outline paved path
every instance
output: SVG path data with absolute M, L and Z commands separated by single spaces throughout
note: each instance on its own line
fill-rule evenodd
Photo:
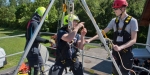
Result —
M 105 59 L 105 60 L 101 60 L 88 57 L 84 56 L 84 60 L 83 61 L 84 61 L 83 66 L 84 67 L 95 70 L 95 71 L 99 71 L 99 74 L 103 75 L 107 75 L 111 74 L 111 70 L 112 62 L 110 61 L 104 61 L 107 60 L 108 60 L 108 56 L 107 51 L 102 48 L 92 48 L 88 50 L 84 50 L 84 54 L 87 55 L 91 56 L 98 57 L 101 59 Z M 80 58 L 80 61 L 82 61 L 82 57 L 83 56 L 78 57 Z

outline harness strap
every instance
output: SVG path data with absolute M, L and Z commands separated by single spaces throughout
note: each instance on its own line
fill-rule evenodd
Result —
M 117 25 L 119 25 L 119 21 L 118 16 L 115 21 L 116 25 L 117 31 L 119 30 L 119 26 Z
M 75 45 L 77 44 L 77 42 L 75 42 L 79 40 L 79 35 L 77 34 L 76 36 L 76 41 L 73 41 L 72 39 L 72 42 L 68 43 L 64 46 L 62 46 L 64 47 L 60 49 L 62 50 L 58 50 L 58 46 L 57 49 L 58 53 L 57 51 L 58 55 L 58 57 L 57 55 L 59 62 L 60 60 L 63 65 L 66 73 L 67 73 L 67 59 L 65 58 L 67 58 L 65 53 L 66 53 L 67 50 L 65 48 L 69 46 L 69 47 L 74 48 L 74 52 L 75 51 L 71 56 L 71 60 L 70 58 L 71 61 L 68 61 L 72 63 L 71 64 L 69 67 L 70 67 L 69 71 L 73 70 L 70 68 L 74 65 L 72 64 L 76 62 L 76 57 L 77 59 L 76 55 L 77 56 L 78 49 Z M 57 43 L 61 41 L 62 40 L 58 39 Z M 58 37 L 57 36 L 57 38 L 58 38 Z M 68 45 L 67 46 L 67 44 L 68 44 Z
M 123 33 L 127 25 L 130 23 L 132 16 L 128 16 L 124 21 L 124 25 L 121 32 L 121 36 L 123 36 Z M 118 16 L 115 21 L 116 25 L 117 33 L 119 29 L 119 21 Z
M 126 26 L 129 24 L 132 18 L 132 16 L 127 16 L 124 21 L 124 24 L 122 29 L 120 30 L 122 30 L 120 34 L 119 35 L 119 36 L 123 36 L 123 35 L 125 31 Z M 116 30 L 118 34 L 119 26 L 119 21 L 118 16 L 115 21 L 116 25 L 116 29 L 118 30 Z M 123 49 L 123 51 L 125 54 L 128 50 L 127 49 Z
M 32 20 L 30 20 L 27 25 L 27 29 L 28 29 L 30 24 Z
M 124 24 L 124 25 L 121 32 L 121 37 L 123 35 L 123 31 L 124 31 L 126 27 L 129 23 L 131 20 L 132 16 L 129 16 L 125 19 Z
M 30 36 L 29 38 L 29 32 L 28 31 L 30 24 L 32 21 L 33 20 L 30 20 L 27 25 L 26 30 L 26 36 L 27 40 L 33 35 Z M 32 31 L 31 33 L 32 34 Z

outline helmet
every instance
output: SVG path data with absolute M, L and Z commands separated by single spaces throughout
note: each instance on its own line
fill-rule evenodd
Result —
M 35 12 L 36 13 L 41 17 L 42 17 L 45 12 L 46 8 L 44 7 L 38 7 Z M 46 21 L 48 18 L 48 14 L 46 17 Z
M 115 0 L 113 4 L 112 8 L 119 8 L 123 6 L 128 6 L 128 4 L 126 0 Z
M 68 16 L 67 14 L 64 18 L 64 25 L 67 25 L 68 23 L 69 14 Z M 79 23 L 80 19 L 77 17 L 79 16 L 73 15 L 72 16 L 71 20 L 74 21 L 72 20 L 77 20 Z

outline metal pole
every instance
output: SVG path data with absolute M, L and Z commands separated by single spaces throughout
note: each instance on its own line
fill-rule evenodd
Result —
M 84 53 L 84 50 L 82 50 L 82 66 L 83 68 L 84 60 L 83 62 L 84 59 L 84 55 L 83 57 Z M 83 69 L 84 71 L 84 68 Z
M 16 55 L 21 54 L 25 51 L 20 51 L 22 52 L 19 52 L 12 54 L 1 57 L 0 58 L 1 59 L 7 57 L 8 57 Z
M 36 29 L 33 35 L 33 36 L 29 42 L 29 43 L 25 49 L 25 51 L 19 63 L 18 64 L 18 65 L 15 70 L 13 74 L 13 75 L 17 75 L 18 71 L 20 67 L 27 55 L 36 37 L 39 31 L 40 30 L 45 19 L 52 6 L 54 2 L 54 0 L 51 0 L 49 5 L 48 8 L 47 7 L 45 14 L 44 12 L 44 16 L 43 16 L 39 25 Z
M 137 45 L 148 46 L 150 47 L 150 45 L 148 44 L 138 43 L 134 43 Z
M 112 60 L 115 67 L 119 75 L 123 75 L 122 74 L 120 70 L 113 57 L 111 53 L 112 53 L 109 48 L 106 44 L 106 42 L 97 24 L 96 23 L 96 22 L 93 17 L 92 14 L 89 9 L 87 5 L 85 0 L 81 0 L 83 5 L 84 5 L 84 6 L 86 10 L 87 14 L 91 20 L 98 34 L 99 38 L 103 44 L 104 44 L 105 48 L 109 54 L 111 59 Z
M 150 73 L 150 70 L 146 69 L 146 68 L 133 65 L 133 67 L 145 70 L 146 71 L 149 73 Z
M 25 34 L 18 34 L 20 35 L 8 36 L 0 37 L 0 39 L 9 38 L 11 38 L 21 36 L 25 36 Z

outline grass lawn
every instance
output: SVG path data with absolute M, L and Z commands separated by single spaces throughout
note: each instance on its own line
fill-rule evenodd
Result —
M 8 38 L 0 39 L 0 47 L 2 47 L 5 51 L 7 55 L 12 54 L 18 52 L 24 51 L 25 41 L 25 37 L 24 36 L 22 37 L 18 37 Z M 20 59 L 22 55 L 23 54 L 18 54 L 20 55 L 10 56 L 12 57 L 7 57 L 7 65 L 3 66 L 5 67 L 0 69 L 1 70 L 3 70 L 17 65 L 20 60 Z M 24 31 L 16 30 L 11 30 L 7 28 L 0 28 L 0 37 L 11 36 L 15 35 L 24 34 Z M 49 38 L 51 37 L 47 36 L 42 37 L 44 38 L 51 39 Z M 51 44 L 44 44 L 45 46 L 49 46 Z
M 23 37 L 16 37 L 14 38 L 10 38 L 0 39 L 0 47 L 2 47 L 5 51 L 7 55 L 22 51 L 23 51 L 25 43 L 25 38 Z M 10 30 L 6 28 L 0 28 L 0 37 L 10 36 L 25 33 L 23 31 L 17 30 Z M 1 70 L 15 66 L 18 62 L 21 56 L 21 54 L 18 55 L 14 56 L 12 56 L 7 58 L 7 65 L 3 66 L 5 67 L 0 69 Z
M 5 51 L 7 55 L 12 54 L 18 52 L 24 51 L 25 42 L 25 38 L 23 35 L 22 37 L 18 37 L 8 38 L 0 39 L 0 47 L 2 47 Z M 18 54 L 20 55 L 10 56 L 12 57 L 7 57 L 7 65 L 4 66 L 4 68 L 0 68 L 0 71 L 6 69 L 17 65 L 20 60 L 20 59 L 22 56 L 22 54 Z M 24 34 L 25 32 L 26 31 L 16 30 L 12 30 L 8 28 L 0 28 L 0 37 L 11 36 L 15 35 Z M 86 49 L 89 48 L 87 49 L 91 48 L 95 48 L 97 46 L 85 45 Z M 50 57 L 54 57 L 52 53 L 55 51 L 53 50 L 48 49 L 50 52 Z M 50 39 L 50 36 L 42 36 L 42 38 Z M 42 44 L 45 45 L 47 47 L 51 45 L 49 44 Z M 25 61 L 27 61 L 26 59 Z

